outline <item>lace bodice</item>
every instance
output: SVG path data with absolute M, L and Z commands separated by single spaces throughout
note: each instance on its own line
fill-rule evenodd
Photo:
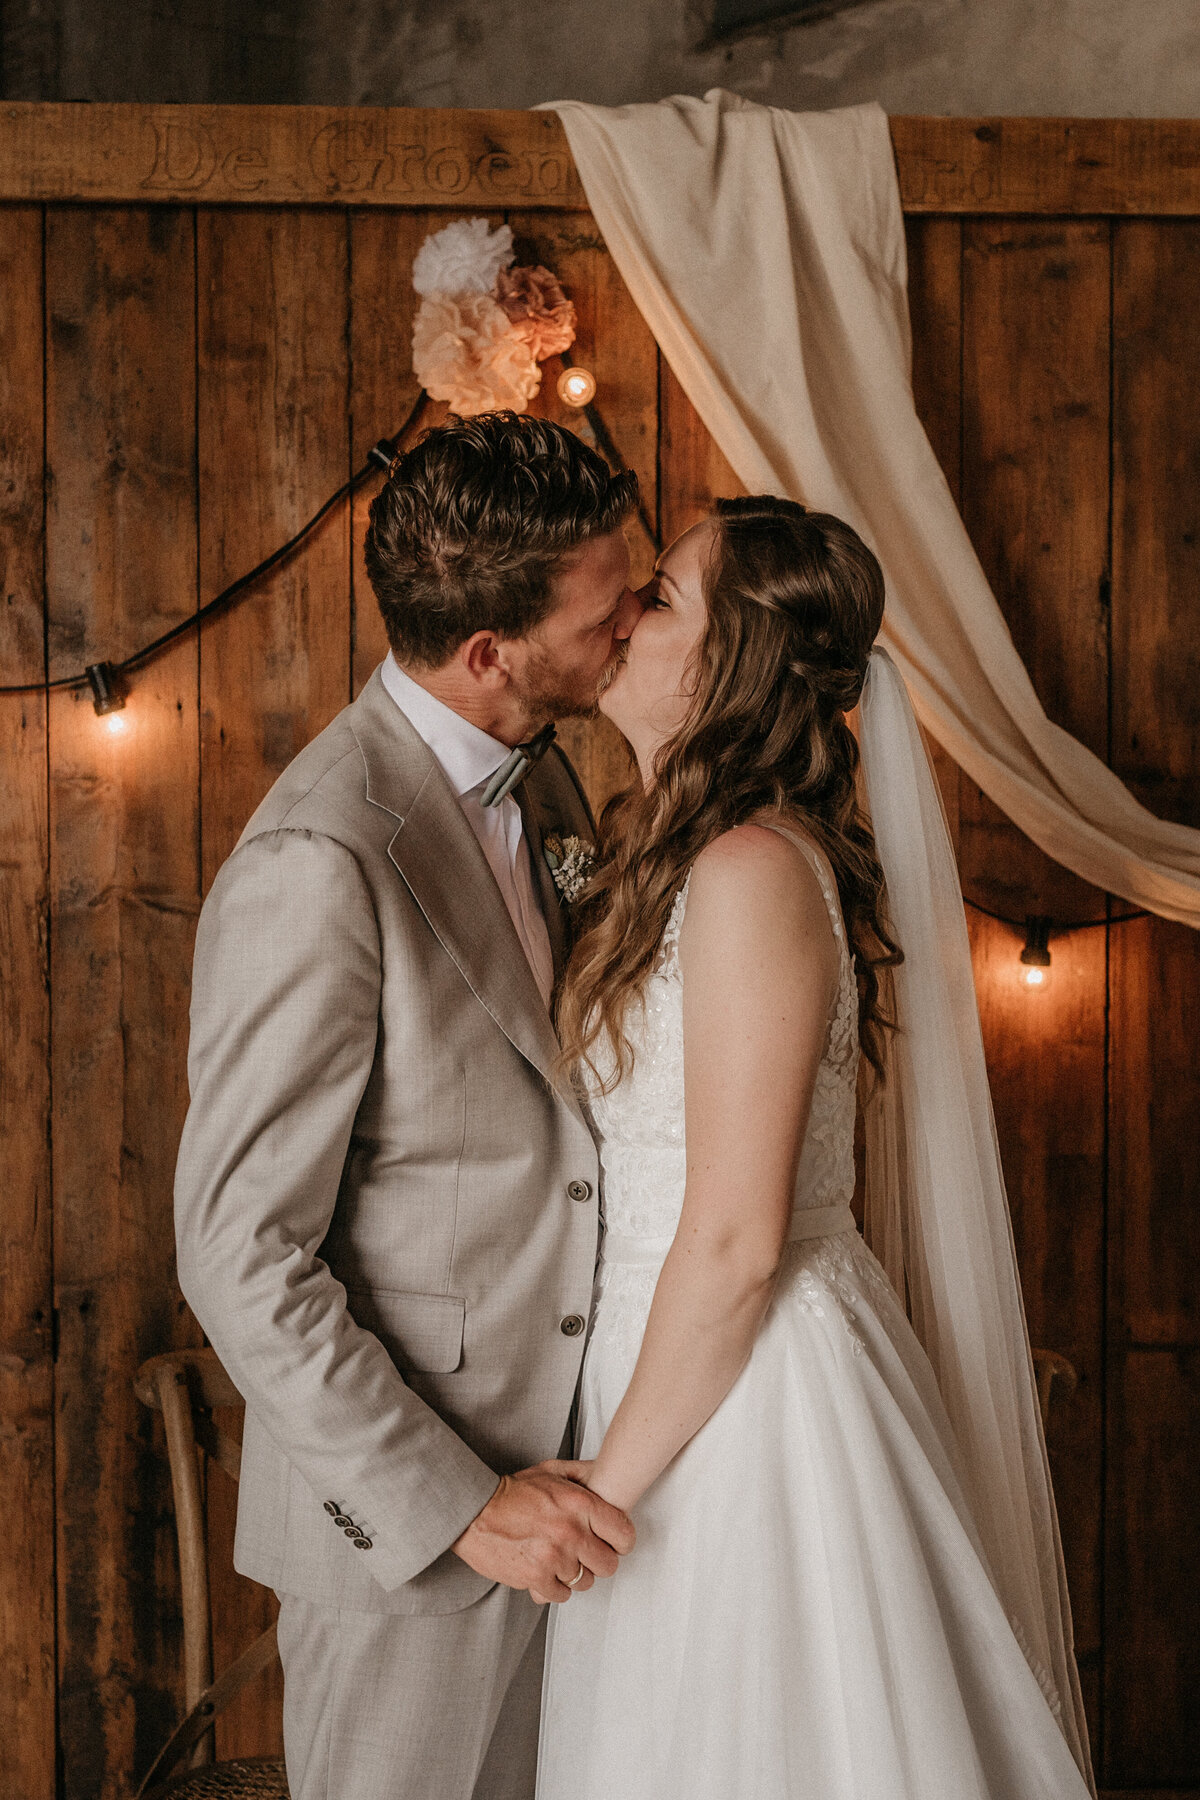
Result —
M 678 952 L 691 874 L 674 902 L 654 968 L 644 987 L 641 1007 L 634 1003 L 626 1027 L 635 1055 L 633 1071 L 607 1095 L 589 1094 L 589 1104 L 600 1144 L 605 1230 L 627 1237 L 662 1239 L 674 1235 L 684 1199 L 685 1165 L 682 979 Z M 853 1148 L 858 1057 L 856 981 L 833 878 L 823 857 L 810 844 L 786 832 L 811 864 L 821 885 L 839 952 L 839 978 L 797 1174 L 795 1209 L 827 1207 L 851 1201 L 855 1180 Z

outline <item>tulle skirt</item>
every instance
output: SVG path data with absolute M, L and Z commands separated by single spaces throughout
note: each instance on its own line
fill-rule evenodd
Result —
M 1056 1722 L 1054 1689 L 1026 1658 L 992 1586 L 957 1476 L 955 1448 L 930 1366 L 884 1274 L 855 1232 L 789 1246 L 774 1300 L 749 1362 L 723 1404 L 634 1510 L 639 1540 L 614 1577 L 550 1610 L 537 1798 L 548 1800 L 1085 1800 L 1088 1791 Z M 602 1263 L 582 1381 L 579 1454 L 593 1457 L 633 1370 L 658 1269 Z

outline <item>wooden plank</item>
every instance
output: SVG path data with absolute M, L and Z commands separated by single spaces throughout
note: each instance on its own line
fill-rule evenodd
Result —
M 54 1252 L 59 1329 L 56 1450 L 61 1750 L 64 1790 L 80 1800 L 123 1798 L 178 1715 L 179 1640 L 174 1537 L 161 1437 L 131 1390 L 140 1360 L 188 1339 L 174 1274 L 171 1196 L 174 1155 L 185 1106 L 185 1023 L 193 930 L 198 903 L 195 645 L 183 643 L 135 677 L 118 736 L 79 693 L 55 693 L 50 708 L 53 1022 Z M 187 211 L 52 209 L 47 220 L 47 457 L 51 483 L 46 534 L 51 675 L 69 673 L 88 660 L 122 657 L 195 608 L 193 230 Z
M 746 490 L 707 431 L 667 363 L 660 358 L 660 466 L 659 499 L 660 530 L 665 545 L 708 514 L 716 497 L 744 494 Z
M 968 911 L 976 988 L 1002 1159 L 1011 1207 L 1031 1340 L 1068 1357 L 1081 1379 L 1073 1397 L 1053 1399 L 1047 1438 L 1068 1571 L 1078 1659 L 1094 1740 L 1099 1726 L 1099 1661 L 1102 1631 L 1101 1552 L 1103 1410 L 1104 1007 L 1105 993 L 1104 930 L 1078 932 L 1054 942 L 1050 983 L 1034 993 L 1019 984 L 1020 935 Z M 964 857 L 972 852 L 970 834 L 964 837 Z
M 199 352 L 200 592 L 207 598 L 288 538 L 344 480 L 349 470 L 346 231 L 344 217 L 297 210 L 198 214 Z M 201 644 L 203 870 L 206 890 L 256 805 L 289 762 L 349 699 L 349 508 L 341 507 L 329 516 L 303 549 L 236 608 L 203 628 Z
M 1195 1053 L 1195 1021 L 1200 1004 L 1200 934 L 1183 926 L 1151 917 L 1112 927 L 1110 1104 L 1111 1118 L 1110 1288 L 1113 1342 L 1147 1346 L 1200 1348 L 1200 1305 L 1195 1273 L 1200 1259 L 1200 1172 L 1194 1150 L 1200 1107 L 1200 1072 Z
M 411 278 L 413 260 L 425 237 L 461 215 L 455 212 L 356 210 L 350 214 L 351 463 L 360 468 L 375 441 L 396 432 L 417 397 L 418 385 L 412 371 L 412 327 L 417 301 Z M 382 484 L 382 477 L 365 483 L 354 500 L 352 582 L 353 616 L 352 682 L 356 694 L 388 650 L 386 633 L 361 557 L 370 502 Z M 446 416 L 445 404 L 429 402 L 416 433 Z M 503 214 L 488 215 L 493 226 L 502 223 Z
M 913 389 L 915 406 L 957 504 L 961 507 L 962 363 L 962 221 L 953 218 L 913 217 L 906 221 L 909 307 L 913 341 Z M 957 852 L 959 832 L 959 769 L 935 741 L 925 737 L 941 790 L 951 836 Z
M 965 519 L 1022 656 L 1049 714 L 1103 755 L 1106 745 L 1105 577 L 1107 569 L 1109 244 L 1106 224 L 981 220 L 964 225 L 962 482 Z M 1104 1252 L 1105 932 L 1096 928 L 1053 940 L 1051 981 L 1037 993 L 1019 985 L 1020 932 L 969 912 L 977 993 L 1032 1340 L 1068 1356 L 1081 1378 L 1076 1395 L 1053 1412 L 1049 1439 L 1075 1618 L 1076 1642 L 1093 1731 L 1097 1730 L 1099 1694 Z M 960 782 L 960 862 L 965 892 L 996 911 L 1020 918 L 1039 911 L 1073 919 L 1104 916 L 1104 900 L 1040 852 L 964 777 Z
M 963 304 L 962 287 L 963 224 L 958 219 L 915 217 L 906 221 L 908 268 L 908 297 L 913 339 L 913 391 L 915 406 L 956 502 L 961 503 L 962 355 Z
M 1193 398 L 1200 375 L 1200 324 L 1193 298 L 1200 269 L 1200 224 L 1166 220 L 1122 223 L 1114 228 L 1114 402 L 1116 411 L 1113 480 L 1113 762 L 1120 776 L 1157 815 L 1195 825 L 1200 822 L 1200 706 L 1200 640 L 1196 604 L 1200 572 L 1200 424 Z
M 276 106 L 203 106 L 6 102 L 0 105 L 0 200 L 82 200 L 254 205 L 361 205 L 582 208 L 586 202 L 557 116 L 538 112 Z
M 1200 677 L 1200 624 L 1194 597 L 1200 569 L 1195 475 L 1200 469 L 1200 414 L 1191 400 L 1200 374 L 1200 336 L 1190 299 L 1200 267 L 1200 229 L 1182 222 L 1122 224 L 1115 240 L 1112 758 L 1119 773 L 1155 812 L 1185 824 L 1200 825 L 1200 731 L 1195 700 Z M 1191 1149 L 1200 1095 L 1191 1022 L 1200 1003 L 1200 940 L 1196 933 L 1157 919 L 1114 928 L 1112 1089 L 1114 1180 L 1112 1295 L 1121 1330 L 1131 1341 L 1167 1345 L 1200 1343 L 1195 1271 L 1200 1249 L 1200 1183 Z
M 346 228 L 344 216 L 297 210 L 198 214 L 199 368 L 200 592 L 208 597 L 290 536 L 344 479 L 349 469 Z M 201 629 L 201 804 L 204 888 L 208 887 L 253 810 L 287 763 L 350 698 L 349 507 L 330 515 L 306 546 L 237 608 Z M 230 1484 L 215 1472 L 209 1489 L 209 1538 L 215 1666 L 224 1668 L 273 1618 L 274 1598 L 231 1569 L 235 1498 Z M 220 1755 L 264 1753 L 279 1747 L 279 1686 L 275 1675 L 269 1690 L 256 1683 L 217 1724 Z
M 1106 1675 L 1110 1776 L 1130 1784 L 1192 1780 L 1200 1757 L 1200 1659 L 1196 1651 L 1195 1597 L 1200 1581 L 1195 1545 L 1194 1473 L 1198 1448 L 1200 1315 L 1194 1275 L 1200 1250 L 1200 1183 L 1194 1151 L 1200 1089 L 1193 1025 L 1200 999 L 1200 937 L 1157 918 L 1113 926 L 1110 1095 L 1112 1152 L 1109 1250 L 1110 1388 Z M 1200 620 L 1195 605 L 1197 516 L 1194 483 L 1200 464 L 1200 418 L 1193 398 L 1200 359 L 1192 296 L 1200 261 L 1200 231 L 1184 221 L 1121 223 L 1114 235 L 1113 636 L 1113 762 L 1123 779 L 1160 816 L 1200 825 L 1195 765 L 1200 745 L 1195 698 L 1200 665 Z
M 9 848 L 0 867 L 0 1006 L 3 1020 L 4 1078 L 0 1085 L 0 1139 L 5 1145 L 6 1203 L 0 1211 L 0 1512 L 7 1522 L 0 1566 L 0 1792 L 49 1800 L 55 1785 L 55 1593 L 53 1532 L 46 1528 L 54 1513 L 51 1208 L 49 1143 L 45 1123 L 49 1108 L 49 1015 L 47 949 L 48 857 L 45 697 L 38 694 L 0 698 L 0 835 Z M 0 663 L 5 683 L 40 680 L 43 672 L 43 322 L 41 209 L 31 207 L 8 210 L 0 221 L 0 400 Z
M 1196 1597 L 1200 1590 L 1200 1539 L 1195 1528 L 1195 1471 L 1200 1462 L 1200 1354 L 1195 1350 L 1132 1350 L 1115 1357 L 1110 1376 L 1110 1445 L 1117 1454 L 1110 1467 L 1108 1510 L 1105 1656 L 1106 1736 L 1105 1777 L 1115 1785 L 1131 1787 L 1183 1786 L 1193 1781 L 1200 1762 L 1200 1641 L 1196 1629 Z
M 1036 118 L 950 118 L 892 116 L 890 123 L 904 209 L 910 212 L 1031 215 L 1188 214 L 1200 213 L 1200 124 L 1196 120 Z
M 981 221 L 964 227 L 964 518 L 1022 659 L 1050 715 L 1100 755 L 1106 752 L 1107 716 L 1109 241 L 1104 223 Z M 1044 913 L 1067 919 L 1103 916 L 1102 897 L 1030 844 L 990 802 L 964 782 L 961 800 L 964 851 L 968 831 L 976 841 L 968 857 L 975 898 L 1004 914 Z
M 585 210 L 587 204 L 558 118 L 539 112 L 268 106 L 187 106 L 11 102 L 0 104 L 0 201 L 73 200 L 261 205 L 519 206 Z M 903 205 L 909 213 L 1186 215 L 1200 213 L 1200 122 L 1188 119 L 958 118 L 894 116 L 890 121 Z
M 576 362 L 596 375 L 596 406 L 623 461 L 636 472 L 648 518 L 655 523 L 658 505 L 658 353 L 656 343 L 632 300 L 606 248 L 594 219 L 590 215 L 510 214 L 519 262 L 541 263 L 559 275 L 577 310 L 577 338 L 571 354 Z M 562 721 L 558 730 L 562 743 L 580 773 L 595 811 L 630 782 L 631 762 L 625 742 L 606 719 L 599 717 L 591 721 Z M 556 357 L 544 364 L 542 388 L 530 410 L 576 431 L 595 448 L 600 449 L 585 416 L 559 399 L 555 388 L 561 366 Z M 653 570 L 656 552 L 636 518 L 627 526 L 633 584 L 641 586 Z

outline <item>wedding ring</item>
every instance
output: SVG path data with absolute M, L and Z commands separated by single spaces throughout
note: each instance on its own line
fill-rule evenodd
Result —
M 583 1577 L 585 1573 L 585 1568 L 581 1562 L 576 1576 L 564 1584 L 573 1589 Z

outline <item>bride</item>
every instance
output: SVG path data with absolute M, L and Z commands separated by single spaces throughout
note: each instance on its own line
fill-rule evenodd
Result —
M 638 1541 L 612 1580 L 585 1585 L 553 1611 L 545 1678 L 537 1800 L 1083 1800 L 1091 1785 L 1057 1534 L 983 1068 L 959 889 L 927 762 L 898 672 L 874 645 L 885 602 L 880 566 L 849 526 L 780 499 L 726 500 L 663 555 L 625 661 L 600 702 L 635 751 L 642 782 L 606 814 L 603 853 L 558 1008 L 563 1051 L 586 1089 L 603 1159 L 604 1233 L 580 1397 L 578 1453 L 587 1485 L 635 1517 Z M 868 1249 L 852 1218 L 856 1089 L 863 1075 L 868 1149 Z M 860 701 L 859 731 L 871 824 L 855 799 L 860 751 L 846 719 Z

